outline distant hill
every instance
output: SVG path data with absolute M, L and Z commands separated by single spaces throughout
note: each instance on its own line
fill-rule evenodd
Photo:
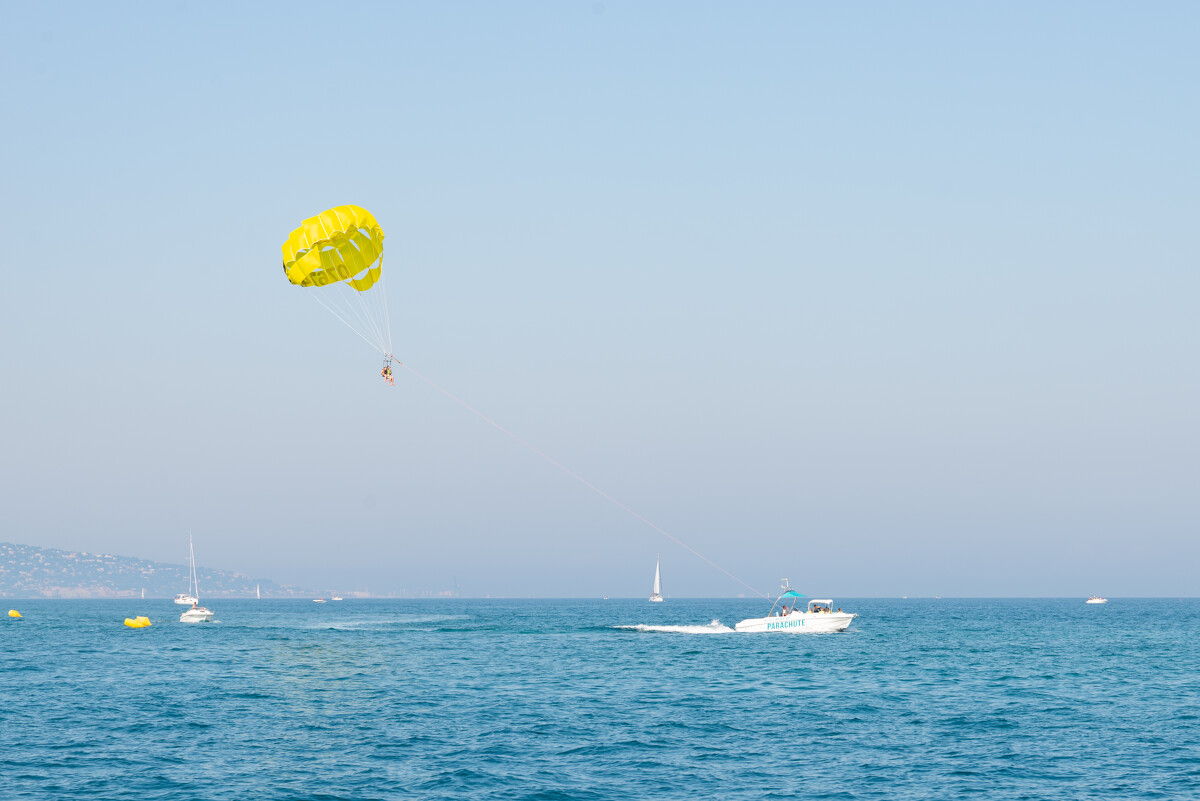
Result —
M 140 597 L 144 589 L 147 598 L 172 598 L 189 587 L 189 570 L 186 565 L 168 564 L 115 555 L 68 551 L 0 542 L 0 598 L 107 598 Z M 240 573 L 207 569 L 197 566 L 202 599 L 253 597 L 257 586 L 261 586 L 262 598 L 313 596 L 310 590 L 280 585 L 268 580 L 253 578 Z

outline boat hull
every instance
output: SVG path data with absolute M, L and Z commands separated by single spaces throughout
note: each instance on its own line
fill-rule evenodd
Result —
M 190 609 L 184 612 L 180 618 L 180 622 L 187 623 L 195 623 L 212 622 L 214 613 L 208 609 L 202 608 L 200 609 Z
M 851 613 L 817 613 L 797 612 L 784 616 L 776 616 L 743 620 L 735 625 L 735 630 L 739 632 L 756 633 L 818 633 L 843 631 L 847 629 L 856 615 Z

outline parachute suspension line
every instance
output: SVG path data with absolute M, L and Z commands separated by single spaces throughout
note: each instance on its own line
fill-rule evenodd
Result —
M 770 596 L 763 593 L 649 520 L 537 448 L 434 382 L 405 363 L 397 361 L 396 364 L 403 367 L 415 376 L 506 435 L 593 491 L 614 505 L 632 516 L 759 596 L 769 600 Z
M 351 289 L 338 285 L 333 285 L 312 294 L 329 310 L 350 326 L 363 337 L 370 341 L 370 326 L 362 315 L 360 310 L 351 305 L 346 294 Z M 377 343 L 371 343 L 377 348 Z
M 386 284 L 381 277 L 378 288 L 382 296 L 377 300 L 382 310 L 382 318 L 386 330 L 387 346 L 387 350 L 390 354 L 393 350 L 392 341 L 392 335 L 390 325 L 390 316 L 388 311 L 389 307 L 386 290 Z
M 356 297 L 362 317 L 366 320 L 378 346 L 381 351 L 387 351 L 387 344 L 377 321 L 377 318 L 367 304 L 367 300 L 362 296 L 366 293 L 359 292 L 351 288 L 350 290 Z
M 385 345 L 388 352 L 392 352 L 392 340 L 386 290 L 386 281 L 382 275 L 377 285 L 378 291 L 372 299 L 377 310 L 375 319 L 380 322 L 381 330 L 381 340 Z
M 319 292 L 308 292 L 307 295 L 315 300 L 373 348 L 386 355 L 385 351 L 375 342 L 374 342 L 363 332 L 361 324 L 357 326 L 352 323 L 338 310 L 324 300 Z
M 369 324 L 362 316 L 361 312 L 349 304 L 349 299 L 340 294 L 342 287 L 334 287 L 331 292 L 312 293 L 323 306 L 342 321 L 362 338 L 378 350 L 379 346 L 378 342 L 372 338 Z M 352 291 L 347 288 L 343 288 L 347 291 Z

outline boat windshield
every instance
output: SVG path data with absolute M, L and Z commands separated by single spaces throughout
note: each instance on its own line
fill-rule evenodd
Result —
M 782 615 L 786 615 L 798 609 L 800 599 L 806 597 L 796 591 L 788 588 L 776 600 L 767 616 Z

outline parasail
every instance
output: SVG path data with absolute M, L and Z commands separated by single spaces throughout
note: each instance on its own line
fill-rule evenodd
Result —
M 382 280 L 383 230 L 372 214 L 359 206 L 343 204 L 304 220 L 288 237 L 282 246 L 284 271 L 289 283 L 309 290 L 311 296 L 384 356 L 386 369 L 392 358 L 391 337 L 386 294 Z

